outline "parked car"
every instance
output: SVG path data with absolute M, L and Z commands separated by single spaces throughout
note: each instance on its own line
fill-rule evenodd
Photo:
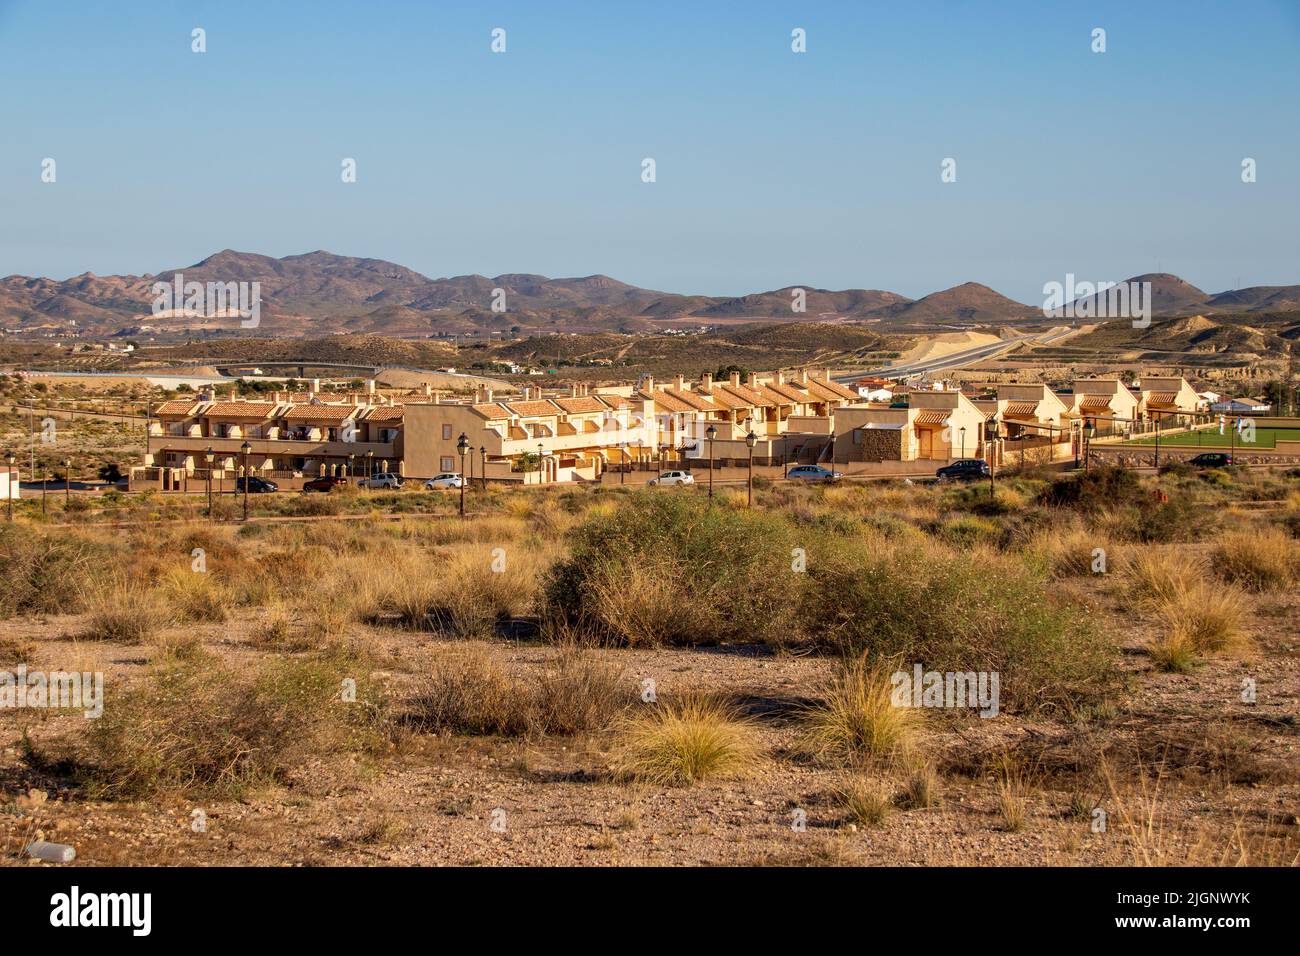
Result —
M 793 480 L 816 481 L 829 481 L 842 478 L 844 473 L 830 470 L 818 465 L 799 465 L 790 469 L 786 477 Z
M 463 480 L 461 475 L 457 473 L 442 473 L 427 480 L 423 485 L 426 490 L 462 488 Z
M 692 473 L 686 471 L 674 470 L 672 471 L 665 471 L 655 478 L 651 479 L 647 482 L 647 486 L 672 486 L 695 485 L 695 479 Z
M 378 473 L 368 478 L 358 481 L 358 487 L 363 487 L 369 489 L 383 488 L 400 489 L 404 481 L 401 477 L 393 473 Z
M 235 486 L 237 492 L 243 492 L 245 487 L 245 483 L 247 483 L 247 489 L 249 494 L 277 492 L 278 487 L 274 482 L 255 476 L 250 476 L 246 478 L 241 477 L 236 479 Z
M 936 470 L 936 478 L 941 481 L 954 480 L 971 480 L 988 477 L 991 472 L 988 463 L 982 459 L 959 459 L 948 465 Z
M 1200 468 L 1221 468 L 1233 465 L 1233 455 L 1226 453 L 1214 453 L 1208 452 L 1199 454 L 1189 460 L 1190 465 Z
M 347 485 L 347 479 L 343 477 L 329 476 L 321 476 L 303 483 L 303 490 L 306 492 L 322 492 L 326 493 L 330 492 L 333 488 Z

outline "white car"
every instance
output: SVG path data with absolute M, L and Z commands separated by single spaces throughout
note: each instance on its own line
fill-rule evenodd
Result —
M 401 477 L 392 473 L 377 473 L 367 479 L 362 479 L 357 483 L 359 487 L 363 487 L 369 489 L 383 488 L 400 489 L 403 482 Z
M 425 490 L 430 490 L 450 488 L 458 488 L 462 487 L 463 481 L 462 476 L 457 473 L 444 473 L 435 476 L 424 483 Z
M 666 471 L 661 473 L 658 477 L 651 479 L 646 483 L 650 486 L 670 486 L 693 485 L 696 483 L 694 477 L 690 472 L 684 471 Z

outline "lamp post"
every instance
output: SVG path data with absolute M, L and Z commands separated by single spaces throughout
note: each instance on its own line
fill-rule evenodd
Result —
M 965 445 L 966 427 L 962 425 L 959 430 L 961 441 L 961 457 L 965 459 Z
M 1071 425 L 1072 443 L 1074 447 L 1075 455 L 1075 470 L 1079 469 L 1081 464 L 1082 424 L 1082 420 L 1076 420 Z
M 367 484 L 368 490 L 373 483 L 374 473 L 374 453 L 372 449 L 366 451 L 365 456 L 366 464 Z
M 350 453 L 347 457 L 347 465 L 346 467 L 348 478 L 355 478 L 355 453 Z M 366 483 L 367 490 L 369 490 L 369 482 Z
M 71 465 L 71 460 L 69 456 L 68 458 L 63 459 L 62 464 L 65 471 L 65 512 L 70 504 Z
M 544 459 L 544 448 L 542 442 L 537 445 L 538 451 L 538 463 L 539 485 L 544 483 L 543 461 Z
M 48 463 L 43 458 L 42 463 L 42 514 L 46 514 L 46 505 L 48 474 Z
M 208 446 L 205 452 L 205 458 L 207 478 L 207 488 L 208 516 L 210 521 L 213 520 L 212 487 L 212 470 L 215 457 L 212 446 Z
M 470 444 L 465 434 L 461 433 L 458 439 L 457 446 L 461 459 L 460 490 L 460 515 L 463 519 L 465 515 L 465 488 L 466 484 L 465 475 L 465 457 L 470 448 Z
M 16 458 L 13 452 L 9 451 L 5 456 L 8 472 L 8 519 L 11 523 L 13 519 L 13 500 L 14 496 L 13 477 L 13 470 Z
M 481 477 L 482 488 L 485 492 L 487 489 L 486 466 L 486 450 L 485 446 L 480 446 L 479 453 L 480 453 Z
M 241 444 L 241 449 L 243 460 L 243 521 L 247 523 L 248 517 L 248 500 L 250 480 L 249 477 L 248 456 L 251 449 L 251 444 L 246 440 Z
M 625 485 L 626 479 L 627 457 L 626 442 L 620 442 L 620 449 L 621 454 L 620 465 L 620 485 Z
M 990 493 L 991 499 L 995 497 L 995 479 L 996 461 L 998 449 L 998 441 L 1000 434 L 1000 424 L 996 418 L 990 420 L 990 428 L 989 432 L 990 442 L 989 466 L 990 488 Z
M 748 449 L 748 493 L 747 508 L 752 508 L 753 494 L 753 480 L 754 476 L 753 467 L 753 459 L 754 451 L 757 441 L 757 437 L 752 430 L 746 436 L 745 442 Z
M 1153 416 L 1155 419 L 1155 439 L 1154 466 L 1157 472 L 1159 468 L 1160 436 L 1160 423 L 1159 412 L 1153 411 Z
M 1085 473 L 1089 471 L 1090 446 L 1090 442 L 1096 433 L 1096 424 L 1090 423 L 1083 428 L 1084 448 L 1084 469 Z
M 710 506 L 713 498 L 713 472 L 714 468 L 713 445 L 717 432 L 716 427 L 710 424 L 706 430 L 706 435 L 709 445 L 709 472 L 708 495 Z

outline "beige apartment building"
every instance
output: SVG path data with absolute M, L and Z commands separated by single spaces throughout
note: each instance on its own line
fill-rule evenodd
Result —
M 402 406 L 369 404 L 374 396 L 354 396 L 344 401 L 327 401 L 315 394 L 302 401 L 289 401 L 278 395 L 271 400 L 214 399 L 206 396 L 165 402 L 152 410 L 143 467 L 132 481 L 156 482 L 169 489 L 190 478 L 208 476 L 207 451 L 214 452 L 213 471 L 220 477 L 235 476 L 243 466 L 243 444 L 249 444 L 248 465 L 251 474 L 278 479 L 357 474 L 397 469 L 404 452 Z
M 834 417 L 835 449 L 833 460 L 838 463 L 895 461 L 944 462 L 957 458 L 985 457 L 986 451 L 986 423 L 989 417 L 968 397 L 958 390 L 919 390 L 906 393 L 906 399 L 889 405 L 864 403 L 837 409 Z

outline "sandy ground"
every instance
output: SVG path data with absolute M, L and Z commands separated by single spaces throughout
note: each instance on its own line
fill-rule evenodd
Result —
M 831 666 L 825 658 L 778 655 L 752 647 L 605 651 L 633 686 L 652 678 L 661 696 L 699 689 L 730 694 L 757 722 L 768 754 L 766 766 L 752 776 L 689 787 L 634 786 L 610 779 L 608 736 L 532 740 L 413 735 L 384 757 L 334 757 L 308 765 L 288 785 L 260 791 L 238 801 L 197 801 L 179 796 L 124 803 L 87 802 L 64 780 L 33 771 L 24 764 L 21 737 L 24 729 L 38 745 L 84 729 L 85 717 L 29 711 L 0 712 L 0 852 L 8 865 L 34 833 L 76 846 L 79 864 L 462 865 L 976 864 L 1005 865 L 1133 863 L 1135 855 L 1122 819 L 1136 768 L 1158 773 L 1158 843 L 1165 862 L 1218 862 L 1233 858 L 1233 833 L 1253 847 L 1252 862 L 1292 861 L 1300 850 L 1299 634 L 1300 598 L 1290 595 L 1263 603 L 1252 624 L 1257 648 L 1248 658 L 1212 660 L 1192 676 L 1156 673 L 1142 650 L 1151 632 L 1132 618 L 1120 638 L 1132 682 L 1113 717 L 1092 723 L 928 714 L 925 747 L 942 773 L 941 807 L 895 812 L 879 826 L 853 825 L 832 795 L 842 773 L 801 757 L 799 708 L 812 699 Z M 145 674 L 152 648 L 76 642 L 79 618 L 53 617 L 0 622 L 0 637 L 25 637 L 39 644 L 34 666 L 104 669 L 108 695 L 127 692 Z M 398 692 L 412 685 L 447 641 L 409 632 L 359 629 L 385 666 L 376 676 Z M 999 812 L 993 757 L 1012 747 L 1034 759 L 1027 826 L 1008 833 Z M 234 663 L 264 654 L 247 643 L 245 624 L 192 627 L 208 648 Z M 481 644 L 520 674 L 546 666 L 555 649 L 501 639 Z M 1111 825 L 1099 834 L 1070 807 L 1078 797 L 1109 810 Z M 1113 794 L 1092 759 L 1108 751 L 1120 782 Z M 1240 685 L 1247 676 L 1258 684 L 1257 703 L 1242 703 Z M 207 815 L 204 833 L 191 828 L 195 809 Z
M 897 365 L 905 365 L 927 360 L 940 358 L 954 353 L 984 345 L 992 345 L 1002 340 L 996 335 L 966 331 L 945 333 L 925 338 L 893 362 Z

